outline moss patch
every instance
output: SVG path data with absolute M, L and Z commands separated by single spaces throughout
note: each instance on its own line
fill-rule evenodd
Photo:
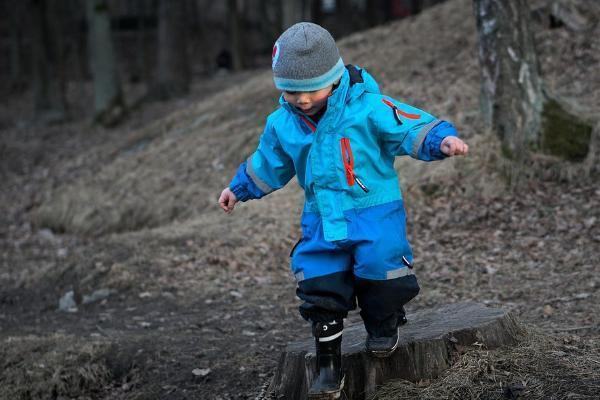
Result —
M 570 161 L 582 161 L 586 156 L 589 150 L 589 146 L 592 130 L 592 126 L 588 125 L 572 114 L 568 112 L 555 100 L 548 100 L 545 105 L 542 114 L 542 146 L 544 151 Z

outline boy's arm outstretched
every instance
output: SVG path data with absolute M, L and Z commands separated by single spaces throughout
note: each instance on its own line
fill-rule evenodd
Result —
M 243 202 L 252 199 L 258 199 L 284 186 L 288 183 L 295 174 L 293 162 L 283 150 L 268 119 L 256 150 L 250 157 L 239 166 L 238 170 L 228 187 L 223 190 L 219 199 L 219 206 L 227 213 L 231 213 L 239 200 Z
M 441 160 L 449 156 L 464 155 L 468 154 L 468 145 L 458 138 L 456 130 L 451 123 L 441 120 L 419 109 L 384 96 L 376 101 L 371 116 L 373 122 L 382 138 L 383 147 L 391 154 L 395 156 L 407 155 L 423 161 Z

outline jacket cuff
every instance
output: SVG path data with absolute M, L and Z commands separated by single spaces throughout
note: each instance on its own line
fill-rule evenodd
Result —
M 243 185 L 236 185 L 230 184 L 229 187 L 230 189 L 235 195 L 238 200 L 244 202 L 253 198 L 251 196 L 250 194 Z
M 435 126 L 427 135 L 419 151 L 419 159 L 427 161 L 446 159 L 448 156 L 443 153 L 440 148 L 441 144 L 445 137 L 452 136 L 459 136 L 453 125 L 445 121 L 443 121 Z
M 248 200 L 262 198 L 265 194 L 262 190 L 258 188 L 252 179 L 247 173 L 246 168 L 247 162 L 243 162 L 239 167 L 236 173 L 229 186 L 230 190 L 234 193 L 238 200 L 244 202 Z

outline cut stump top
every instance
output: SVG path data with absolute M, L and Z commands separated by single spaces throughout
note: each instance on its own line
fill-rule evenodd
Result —
M 375 387 L 391 379 L 407 379 L 413 381 L 435 378 L 451 365 L 453 353 L 457 347 L 477 344 L 489 349 L 516 343 L 524 330 L 508 311 L 475 303 L 458 303 L 420 311 L 407 315 L 408 323 L 400 328 L 400 336 L 398 349 L 391 357 L 383 359 L 374 358 L 366 354 L 364 350 L 366 332 L 362 324 L 350 325 L 344 329 L 342 349 L 343 355 L 343 366 L 346 377 L 345 395 L 349 399 L 363 399 L 374 391 Z M 282 355 L 270 389 L 276 398 L 295 399 L 306 399 L 307 389 L 317 374 L 314 356 L 314 339 L 308 337 L 306 340 L 290 343 Z

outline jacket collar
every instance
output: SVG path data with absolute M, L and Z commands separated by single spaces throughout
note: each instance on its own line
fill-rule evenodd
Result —
M 369 74 L 366 70 L 359 67 L 353 67 L 357 68 L 362 78 L 362 82 L 355 82 L 351 85 L 347 98 L 348 96 L 347 103 L 351 102 L 357 98 L 363 93 L 365 92 L 377 94 L 381 93 L 378 85 L 374 78 Z
M 345 102 L 348 90 L 349 84 L 349 75 L 347 70 L 345 70 L 341 78 L 338 86 L 332 93 L 327 102 L 327 110 L 325 114 L 327 114 L 330 109 L 340 105 Z M 308 117 L 294 106 L 288 103 L 284 98 L 283 93 L 279 99 L 280 105 L 290 112 L 294 113 Z M 326 117 L 323 114 L 322 118 Z
M 344 103 L 348 103 L 359 97 L 362 93 L 366 92 L 380 94 L 380 90 L 378 85 L 374 78 L 364 69 L 357 67 L 350 66 L 350 68 L 357 68 L 362 77 L 363 82 L 350 82 L 350 77 L 347 68 L 344 72 L 341 78 L 339 86 L 333 91 L 332 95 L 328 100 L 328 107 L 338 104 Z M 289 111 L 295 113 L 305 115 L 295 107 L 287 102 L 282 94 L 279 99 L 279 104 Z

